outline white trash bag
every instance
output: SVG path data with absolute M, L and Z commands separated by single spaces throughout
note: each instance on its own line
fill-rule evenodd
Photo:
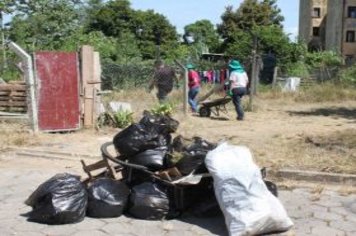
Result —
M 254 162 L 250 151 L 247 147 L 230 145 L 223 143 L 207 154 L 205 161 L 206 166 L 213 177 L 215 193 L 220 207 L 224 214 L 225 220 L 228 230 L 230 236 L 245 235 L 255 235 L 276 232 L 283 232 L 289 230 L 293 225 L 284 208 L 280 201 L 274 196 L 270 192 L 265 185 L 258 167 Z

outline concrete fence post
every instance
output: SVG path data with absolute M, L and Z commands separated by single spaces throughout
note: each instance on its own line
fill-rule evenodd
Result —
M 19 46 L 15 43 L 14 42 L 10 42 L 8 46 L 12 50 L 20 57 L 21 57 L 24 63 L 24 67 L 26 83 L 28 87 L 27 91 L 29 96 L 27 96 L 28 102 L 28 113 L 31 121 L 31 125 L 33 130 L 35 133 L 39 131 L 38 124 L 38 109 L 37 104 L 35 83 L 32 57 L 27 53 Z

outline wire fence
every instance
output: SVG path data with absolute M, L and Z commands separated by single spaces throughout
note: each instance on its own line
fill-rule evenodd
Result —
M 139 64 L 132 64 L 122 65 L 111 63 L 104 63 L 102 67 L 102 90 L 116 90 L 132 88 L 141 87 L 145 87 L 153 75 L 154 69 L 152 66 L 145 65 Z

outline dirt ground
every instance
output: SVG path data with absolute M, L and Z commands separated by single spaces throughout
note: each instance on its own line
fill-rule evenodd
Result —
M 270 100 L 257 100 L 255 112 L 246 112 L 246 119 L 242 122 L 235 119 L 236 115 L 231 102 L 228 106 L 229 112 L 218 117 L 202 118 L 192 114 L 186 116 L 178 112 L 172 116 L 181 123 L 175 135 L 181 134 L 185 137 L 199 136 L 213 142 L 220 142 L 225 141 L 237 145 L 245 145 L 251 149 L 258 165 L 272 169 L 281 168 L 297 169 L 356 174 L 356 101 L 350 101 L 339 103 L 318 103 L 310 104 Z M 12 146 L 30 147 L 38 149 L 96 155 L 100 155 L 100 145 L 107 141 L 111 141 L 113 137 L 121 129 L 106 128 L 98 130 L 84 130 L 68 133 L 40 134 L 34 135 L 27 132 L 13 132 L 19 128 L 15 125 L 2 123 L 0 133 L 0 150 Z M 130 101 L 137 121 L 145 107 L 140 101 Z

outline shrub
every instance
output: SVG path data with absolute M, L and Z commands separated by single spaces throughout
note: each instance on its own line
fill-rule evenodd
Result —
M 340 81 L 353 84 L 354 85 L 356 85 L 356 65 L 355 65 L 351 67 L 341 71 L 339 74 L 339 77 Z
M 128 126 L 133 123 L 133 112 L 125 111 L 120 111 L 115 113 L 114 113 L 113 117 L 115 122 L 115 125 L 119 128 L 124 128 Z
M 151 110 L 152 113 L 156 115 L 172 115 L 174 109 L 172 104 L 168 103 L 162 103 L 164 104 L 160 104 L 152 109 Z
M 285 69 L 288 76 L 298 77 L 303 78 L 308 78 L 310 75 L 307 67 L 305 63 L 303 62 L 297 62 L 295 63 L 291 63 L 287 65 L 286 65 Z
M 318 68 L 326 66 L 338 66 L 342 65 L 343 60 L 341 56 L 332 51 L 321 51 L 319 52 L 314 52 L 308 53 L 306 54 L 306 58 L 305 60 L 306 64 L 312 68 Z

